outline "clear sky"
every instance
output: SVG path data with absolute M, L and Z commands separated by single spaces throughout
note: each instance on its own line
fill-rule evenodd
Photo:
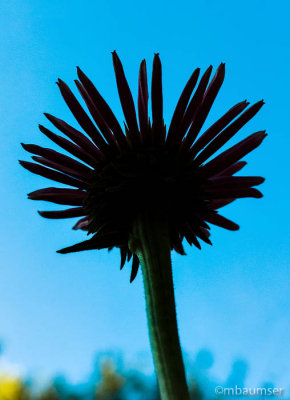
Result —
M 73 1 L 2 0 L 0 7 L 0 116 L 1 147 L 0 302 L 0 338 L 7 363 L 18 364 L 28 373 L 47 375 L 62 372 L 75 382 L 84 380 L 91 369 L 95 352 L 113 348 L 121 349 L 128 358 L 140 352 L 149 353 L 141 273 L 133 284 L 129 284 L 130 266 L 119 272 L 119 252 L 94 251 L 70 255 L 57 255 L 56 250 L 84 239 L 84 233 L 71 231 L 71 220 L 47 221 L 38 216 L 37 210 L 53 209 L 48 205 L 27 200 L 26 193 L 47 186 L 49 181 L 31 174 L 20 167 L 17 159 L 28 159 L 19 142 L 50 146 L 49 141 L 38 132 L 37 123 L 47 124 L 42 112 L 49 112 L 77 126 L 58 91 L 55 81 L 59 76 L 73 87 L 77 64 L 89 75 L 122 122 L 122 115 L 115 82 L 110 52 L 116 49 L 122 61 L 135 99 L 139 62 L 146 57 L 149 73 L 154 52 L 159 52 L 163 65 L 165 121 L 169 121 L 180 93 L 192 70 L 198 66 L 204 70 L 211 64 L 216 68 L 220 62 L 226 62 L 226 79 L 207 122 L 207 126 L 237 102 L 246 99 L 252 103 L 263 98 L 266 104 L 260 112 L 236 137 L 231 144 L 258 130 L 266 129 L 269 135 L 260 148 L 246 157 L 248 164 L 244 172 L 250 175 L 261 175 L 267 178 L 262 188 L 265 198 L 241 200 L 226 208 L 224 214 L 241 225 L 240 232 L 228 232 L 218 228 L 212 228 L 213 247 L 204 244 L 202 251 L 187 247 L 187 257 L 173 255 L 176 296 L 180 335 L 184 350 L 193 358 L 200 349 L 209 349 L 215 359 L 210 373 L 216 381 L 223 382 L 229 374 L 234 359 L 244 359 L 248 364 L 247 384 L 256 385 L 268 380 L 286 388 L 290 381 L 289 314 L 289 132 L 290 52 L 289 5 L 287 1 L 261 0 L 154 1 L 138 2 L 125 0 L 89 1 Z

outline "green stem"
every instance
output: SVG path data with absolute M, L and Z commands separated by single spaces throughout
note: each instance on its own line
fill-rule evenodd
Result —
M 137 255 L 141 263 L 144 285 L 148 326 L 152 352 L 162 400 L 189 400 L 189 396 L 179 339 L 177 325 L 170 253 L 170 242 L 168 228 L 167 224 L 162 221 L 158 221 L 151 218 L 141 217 L 135 221 L 133 232 L 133 239 L 131 242 L 131 248 Z

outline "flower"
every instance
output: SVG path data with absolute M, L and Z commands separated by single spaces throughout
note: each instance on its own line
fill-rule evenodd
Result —
M 125 119 L 123 130 L 110 108 L 88 77 L 78 67 L 76 85 L 91 115 L 87 114 L 68 86 L 60 78 L 57 84 L 64 99 L 85 134 L 50 114 L 44 114 L 48 119 L 66 138 L 56 134 L 41 125 L 40 131 L 75 158 L 70 157 L 54 150 L 31 144 L 22 144 L 25 150 L 33 154 L 32 158 L 36 163 L 20 161 L 23 167 L 36 174 L 72 187 L 68 188 L 49 187 L 29 193 L 28 198 L 35 200 L 41 200 L 73 207 L 58 211 L 39 211 L 40 216 L 53 219 L 80 217 L 74 228 L 85 230 L 92 235 L 89 239 L 58 251 L 60 254 L 92 249 L 119 248 L 121 255 L 121 267 L 133 257 L 131 281 L 135 278 L 139 265 L 138 257 L 130 251 L 129 242 L 134 220 L 140 213 L 147 213 L 153 218 L 159 216 L 167 220 L 172 250 L 184 255 L 183 239 L 200 249 L 199 239 L 211 245 L 208 223 L 230 230 L 237 230 L 240 226 L 218 213 L 219 209 L 239 198 L 251 197 L 259 198 L 263 195 L 253 187 L 262 183 L 265 178 L 254 176 L 233 176 L 247 164 L 242 158 L 261 144 L 266 135 L 265 131 L 256 132 L 219 154 L 215 155 L 260 109 L 265 102 L 260 101 L 250 107 L 246 100 L 235 105 L 202 134 L 200 132 L 224 79 L 225 65 L 221 63 L 211 81 L 212 65 L 207 69 L 198 83 L 199 69 L 194 71 L 181 94 L 168 129 L 164 124 L 161 62 L 158 54 L 154 55 L 151 90 L 152 123 L 148 115 L 148 91 L 145 59 L 141 63 L 139 73 L 138 98 L 138 123 L 133 98 L 120 60 L 115 50 L 112 54 L 118 91 Z

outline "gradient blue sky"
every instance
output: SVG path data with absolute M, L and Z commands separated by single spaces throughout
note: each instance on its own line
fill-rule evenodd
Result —
M 51 184 L 43 178 L 34 176 L 18 166 L 17 159 L 28 159 L 19 142 L 51 145 L 38 131 L 37 124 L 46 122 L 42 112 L 49 112 L 76 125 L 54 83 L 59 76 L 73 86 L 77 64 L 90 76 L 122 122 L 122 115 L 115 84 L 110 52 L 116 49 L 122 61 L 135 99 L 139 62 L 146 57 L 149 73 L 154 52 L 159 52 L 163 65 L 165 121 L 169 121 L 179 95 L 192 70 L 198 66 L 204 70 L 210 63 L 216 68 L 221 61 L 226 63 L 226 79 L 207 122 L 206 127 L 237 101 L 248 99 L 251 103 L 263 98 L 266 104 L 259 114 L 236 136 L 232 143 L 257 130 L 266 129 L 269 135 L 261 147 L 247 157 L 248 164 L 244 173 L 265 176 L 267 180 L 263 186 L 264 199 L 241 200 L 228 207 L 224 214 L 242 225 L 240 231 L 234 233 L 212 228 L 213 248 L 204 244 L 202 252 L 187 247 L 188 257 L 173 256 L 175 285 L 180 334 L 183 347 L 192 358 L 200 348 L 207 348 L 213 353 L 215 362 L 210 374 L 221 383 L 228 376 L 233 361 L 238 358 L 246 359 L 249 366 L 248 384 L 256 385 L 268 380 L 285 387 L 290 382 L 289 313 L 289 127 L 290 55 L 288 18 L 290 10 L 288 1 L 256 0 L 233 1 L 229 0 L 185 1 L 173 2 L 148 0 L 144 3 L 114 0 L 100 1 L 70 1 L 2 0 L 0 7 L 0 51 L 1 213 L 0 236 L 1 241 L 0 294 L 0 336 L 8 362 L 21 364 L 28 373 L 44 375 L 61 372 L 76 382 L 85 379 L 91 368 L 95 351 L 119 347 L 128 358 L 141 351 L 149 352 L 141 275 L 129 286 L 130 267 L 119 273 L 119 252 L 90 252 L 66 256 L 57 254 L 55 250 L 83 239 L 84 233 L 71 231 L 72 221 L 48 221 L 38 217 L 37 210 L 53 209 L 46 205 L 26 200 L 26 193 Z

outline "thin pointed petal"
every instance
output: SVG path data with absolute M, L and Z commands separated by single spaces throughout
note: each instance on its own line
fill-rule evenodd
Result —
M 248 137 L 229 149 L 225 151 L 203 166 L 205 173 L 209 176 L 215 175 L 226 168 L 238 161 L 247 154 L 256 148 L 260 145 L 267 135 L 264 131 L 260 131 L 248 136 Z
M 43 148 L 43 147 L 31 144 L 25 144 L 21 143 L 22 147 L 27 151 L 34 154 L 41 156 L 51 161 L 62 164 L 62 165 L 72 169 L 73 170 L 78 173 L 83 177 L 89 179 L 93 171 L 93 170 L 89 168 L 83 164 L 71 158 L 53 150 L 48 148 Z
M 110 129 L 104 120 L 102 116 L 85 89 L 82 85 L 78 80 L 75 80 L 75 83 L 88 108 L 89 111 L 103 136 L 106 140 L 111 146 L 116 147 L 116 142 L 115 138 Z
M 124 72 L 123 67 L 119 58 L 115 50 L 112 54 L 113 58 L 113 63 L 120 100 L 123 111 L 128 127 L 130 134 L 130 136 L 134 143 L 138 141 L 139 131 L 137 121 L 135 108 L 133 98 L 128 84 Z
M 212 199 L 220 199 L 218 200 L 225 199 L 231 199 L 236 198 L 234 199 L 242 198 L 246 198 L 250 197 L 255 198 L 262 198 L 263 194 L 258 190 L 254 188 L 240 188 L 238 189 L 225 189 L 224 191 L 214 192 L 208 193 L 208 197 Z
M 132 268 L 130 278 L 130 283 L 132 283 L 136 277 L 138 272 L 139 266 L 139 260 L 138 258 L 134 253 L 133 257 Z
M 29 162 L 25 161 L 19 161 L 22 166 L 26 169 L 33 173 L 58 182 L 71 186 L 77 187 L 78 188 L 83 189 L 87 188 L 87 184 L 81 181 L 71 177 L 59 172 L 53 170 L 34 163 Z
M 61 93 L 66 103 L 70 109 L 76 119 L 80 125 L 89 136 L 96 145 L 102 152 L 107 153 L 108 148 L 106 143 L 99 132 L 78 101 L 66 83 L 60 79 L 59 79 L 57 83 Z
M 212 243 L 208 236 L 202 228 L 201 227 L 199 228 L 195 228 L 195 233 L 197 237 L 198 237 L 206 243 L 210 245 L 212 245 Z
M 82 133 L 68 124 L 64 121 L 48 113 L 44 113 L 44 114 L 49 121 L 59 130 L 75 143 L 87 152 L 93 157 L 101 158 L 100 157 L 101 154 L 99 149 L 95 146 L 95 144 Z
M 148 126 L 148 99 L 149 97 L 148 92 L 147 75 L 146 64 L 145 60 L 142 60 L 139 71 L 138 94 L 138 110 L 140 129 L 143 140 L 144 141 L 145 140 L 145 136 L 147 132 Z
M 117 119 L 111 109 L 107 103 L 87 76 L 83 72 L 78 66 L 77 69 L 78 76 L 81 82 L 90 96 L 96 107 L 99 110 L 105 121 L 114 134 L 118 143 L 122 146 L 126 145 L 126 139 L 121 127 Z
M 153 139 L 154 143 L 162 144 L 165 140 L 163 128 L 163 106 L 162 83 L 162 70 L 160 58 L 158 53 L 154 55 L 152 78 L 151 96 L 152 106 L 152 119 Z
M 207 221 L 212 224 L 223 228 L 229 230 L 234 231 L 239 230 L 239 225 L 228 219 L 219 214 L 214 214 L 212 215 L 207 215 L 204 217 L 206 221 Z
M 126 262 L 127 252 L 125 248 L 120 248 L 120 257 L 121 259 L 120 270 L 122 270 Z
M 211 210 L 216 210 L 225 206 L 231 203 L 236 200 L 235 198 L 232 198 L 228 199 L 218 199 L 210 201 L 209 205 L 208 203 L 208 208 Z
M 89 216 L 86 216 L 82 218 L 73 226 L 73 228 L 71 229 L 75 230 L 79 230 L 88 231 L 89 224 L 88 217 Z
M 84 201 L 87 196 L 85 192 L 73 189 L 63 189 L 52 187 L 47 188 L 34 191 L 28 194 L 28 198 L 34 200 L 38 200 L 51 202 L 57 204 L 67 205 L 74 206 L 82 206 Z
M 242 101 L 234 106 L 218 120 L 200 136 L 194 144 L 192 148 L 192 154 L 195 155 L 200 151 L 214 139 L 222 130 L 242 112 L 249 104 L 247 101 Z
M 93 167 L 94 167 L 98 164 L 99 160 L 99 159 L 96 155 L 93 157 L 81 148 L 68 140 L 52 132 L 40 124 L 39 127 L 40 131 L 48 137 L 48 138 L 68 152 L 89 165 Z
M 180 140 L 183 138 L 195 117 L 197 111 L 203 99 L 210 77 L 212 70 L 212 66 L 210 66 L 203 75 L 197 88 L 195 93 L 192 98 L 186 110 L 184 117 L 182 121 L 180 130 L 178 134 L 178 139 Z
M 204 190 L 209 191 L 217 191 L 222 190 L 225 188 L 243 188 L 255 186 L 262 184 L 265 180 L 265 178 L 261 177 L 253 176 L 249 177 L 245 176 L 244 177 L 222 176 L 217 176 L 219 177 L 214 177 L 210 179 L 211 185 L 207 188 Z
M 123 241 L 125 240 L 120 236 L 122 235 L 114 234 L 108 234 L 106 235 L 94 236 L 93 238 L 76 244 L 57 251 L 59 253 L 64 254 L 81 251 L 96 249 L 101 249 L 111 247 L 118 247 L 123 246 L 127 243 Z
M 192 74 L 185 87 L 180 97 L 174 112 L 169 128 L 168 132 L 167 141 L 168 145 L 172 145 L 172 139 L 176 131 L 178 131 L 183 118 L 190 98 L 195 86 L 197 82 L 200 71 L 198 67 Z
M 215 175 L 214 177 L 223 176 L 231 176 L 240 171 L 247 163 L 244 161 L 238 161 L 238 162 L 233 164 L 227 168 Z
M 62 164 L 51 161 L 43 157 L 33 156 L 32 155 L 32 159 L 38 163 L 48 167 L 65 174 L 66 175 L 77 179 L 83 182 L 85 186 L 83 187 L 86 188 L 87 186 L 88 181 L 89 183 L 89 177 L 85 174 L 81 173 L 81 171 L 75 170 L 67 167 Z
M 230 125 L 221 132 L 196 158 L 196 162 L 200 164 L 207 160 L 211 156 L 217 151 L 238 132 L 248 121 L 254 117 L 264 104 L 263 99 L 249 108 L 239 117 Z
M 39 215 L 40 215 L 45 218 L 50 219 L 62 219 L 80 217 L 84 215 L 86 213 L 83 207 L 75 207 L 70 209 L 55 211 L 38 211 Z
M 201 129 L 207 117 L 215 99 L 222 85 L 224 79 L 225 73 L 225 64 L 221 63 L 217 70 L 206 91 L 203 98 L 202 102 L 199 107 L 196 113 L 195 117 L 191 126 L 184 140 L 183 147 L 188 150 L 192 145 Z

